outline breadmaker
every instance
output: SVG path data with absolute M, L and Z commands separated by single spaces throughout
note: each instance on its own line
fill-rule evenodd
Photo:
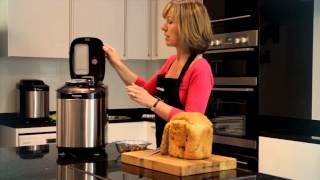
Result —
M 65 85 L 57 90 L 57 146 L 59 154 L 72 153 L 103 153 L 105 145 L 105 127 L 107 123 L 106 118 L 105 106 L 106 92 L 103 82 L 105 71 L 105 54 L 102 48 L 103 44 L 102 41 L 96 38 L 88 37 L 74 39 L 70 47 L 69 61 L 71 81 L 65 83 Z

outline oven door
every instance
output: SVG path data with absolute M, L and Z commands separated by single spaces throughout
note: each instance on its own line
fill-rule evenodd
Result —
M 212 121 L 214 125 L 214 130 L 216 141 L 223 144 L 227 144 L 235 146 L 256 149 L 256 138 L 257 134 L 256 123 L 256 116 L 258 108 L 257 99 L 257 86 L 215 86 L 211 94 L 208 105 L 207 109 L 206 114 Z
M 210 99 L 210 109 L 213 113 L 212 119 L 215 124 L 215 133 L 233 136 L 246 136 L 246 121 L 248 117 L 252 114 L 256 113 L 254 106 L 256 105 L 256 97 L 257 99 L 256 87 L 226 87 L 216 86 L 213 90 Z
M 258 74 L 258 52 L 253 49 L 255 48 L 240 48 L 242 49 L 215 50 L 211 50 L 206 52 L 204 56 L 208 61 L 211 67 L 215 80 L 215 86 L 257 86 L 258 82 L 257 78 Z
M 213 153 L 237 158 L 237 167 L 256 171 L 258 162 L 257 149 L 257 132 L 256 125 L 257 119 L 255 118 L 257 113 L 257 86 L 215 86 L 210 97 L 210 104 L 209 108 L 214 115 L 211 119 L 214 126 L 214 134 Z
M 240 32 L 215 35 L 212 45 L 211 44 L 210 49 L 205 52 L 204 56 L 208 61 L 211 66 L 214 76 L 216 79 L 216 85 L 229 85 L 227 84 L 219 84 L 222 83 L 230 83 L 230 85 L 246 85 L 257 86 L 257 78 L 259 66 L 258 36 L 258 30 L 253 30 L 251 31 L 244 31 Z M 239 78 L 246 81 L 242 83 Z
M 241 31 L 246 30 L 257 29 L 258 25 L 258 21 L 257 14 L 258 5 L 257 0 L 204 0 L 204 3 L 208 11 L 213 27 L 214 33 L 224 33 Z
M 210 50 L 206 52 L 205 57 L 208 61 L 210 64 L 215 77 L 256 77 L 258 73 L 258 61 L 257 50 L 256 52 L 254 48 L 240 48 L 236 49 L 232 49 L 214 50 Z

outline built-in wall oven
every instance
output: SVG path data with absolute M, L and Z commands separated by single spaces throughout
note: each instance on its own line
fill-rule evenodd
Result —
M 214 34 L 214 38 L 208 50 L 204 55 L 211 66 L 215 80 L 215 84 L 210 97 L 206 113 L 214 124 L 214 140 L 213 149 L 214 153 L 236 157 L 238 161 L 238 166 L 255 170 L 257 169 L 257 126 L 258 98 L 259 50 L 259 36 L 257 10 L 258 7 L 257 0 L 203 0 L 206 5 L 210 16 Z

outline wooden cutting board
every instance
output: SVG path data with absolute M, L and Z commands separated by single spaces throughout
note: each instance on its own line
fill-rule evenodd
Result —
M 146 179 L 159 180 L 219 180 L 234 179 L 238 178 L 239 180 L 239 174 L 237 173 L 237 169 L 228 170 L 222 171 L 218 171 L 206 173 L 197 174 L 186 176 L 177 176 L 170 174 L 145 168 L 140 167 L 133 165 L 122 163 L 121 168 L 122 172 L 124 172 L 135 175 L 142 179 L 144 177 L 146 177 Z M 127 178 L 130 179 L 132 178 Z
M 178 176 L 185 176 L 204 173 L 233 169 L 236 169 L 236 159 L 234 158 L 217 155 L 212 155 L 210 158 L 202 160 L 188 160 L 171 157 L 167 155 L 161 155 L 160 153 L 154 154 L 155 150 L 147 150 L 143 151 L 126 152 L 121 154 L 121 162 L 141 167 L 158 171 Z

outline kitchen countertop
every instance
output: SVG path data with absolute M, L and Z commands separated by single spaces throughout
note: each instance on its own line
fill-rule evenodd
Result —
M 320 144 L 320 121 L 303 119 L 298 119 L 279 117 L 263 116 L 259 116 L 259 136 L 263 136 L 275 138 L 305 142 L 310 143 Z M 115 109 L 113 110 L 109 110 L 107 118 L 109 123 L 141 122 L 142 121 L 154 122 L 154 117 L 148 109 Z M 17 113 L 0 113 L 0 125 L 16 128 L 42 127 L 49 126 L 55 126 L 56 122 L 48 118 L 46 119 L 42 119 L 32 122 L 28 122 L 24 119 L 20 118 Z
M 56 121 L 49 118 L 27 120 L 27 119 L 20 118 L 18 113 L 0 113 L 0 125 L 1 125 L 14 128 L 22 128 L 37 127 L 52 126 L 56 126 Z M 115 110 L 111 110 L 111 114 L 107 115 L 107 119 L 109 123 L 116 123 L 135 122 L 139 122 L 143 121 L 154 122 L 154 114 L 152 114 L 148 111 L 143 109 L 141 114 L 136 113 L 139 111 L 135 109 L 134 111 L 126 110 L 117 111 Z
M 281 139 L 297 141 L 316 144 L 320 144 L 320 121 L 316 120 L 306 119 L 299 119 L 280 117 L 264 116 L 260 116 L 259 119 L 260 125 L 259 123 L 260 129 L 259 136 L 263 136 L 268 137 Z
M 22 118 L 16 113 L 0 113 L 0 125 L 1 125 L 13 128 L 22 128 L 39 127 L 56 126 L 56 121 L 52 120 L 49 118 L 40 119 L 27 121 L 27 120 Z M 154 117 L 150 114 L 145 114 L 144 116 L 138 117 L 133 118 L 128 116 L 122 115 L 116 116 L 118 115 L 107 116 L 107 119 L 108 123 L 116 123 L 137 122 L 141 122 L 143 121 L 154 122 Z
M 281 178 L 239 169 L 215 172 L 190 176 L 187 176 L 183 178 L 159 172 L 121 163 L 119 160 L 119 155 L 116 151 L 114 144 L 108 144 L 106 147 L 106 154 L 101 156 L 79 156 L 62 157 L 57 155 L 57 149 L 55 144 L 51 144 L 47 146 L 48 149 L 39 155 L 33 156 L 29 153 L 18 148 L 0 148 L 0 179 L 13 179 L 17 180 L 22 179 L 42 179 L 40 180 L 49 179 L 87 179 L 127 179 L 131 180 L 140 179 L 201 179 L 263 179 L 268 180 L 281 179 Z
M 56 126 L 56 122 L 48 118 L 43 119 L 39 119 L 31 121 L 27 121 L 27 120 L 20 117 L 18 113 L 0 113 L 0 125 L 1 125 L 13 128 L 23 128 L 36 127 L 55 126 Z
M 275 138 L 305 142 L 310 143 L 320 144 L 320 121 L 303 119 L 297 119 L 281 117 L 263 116 L 258 116 L 259 126 L 259 136 L 263 136 Z M 154 116 L 149 109 L 115 109 L 113 110 L 108 110 L 107 118 L 109 123 L 141 122 L 142 121 L 154 122 Z M 48 126 L 55 126 L 56 122 L 48 118 L 34 121 L 27 121 L 19 117 L 18 113 L 0 113 L 0 125 L 15 128 L 43 127 Z

